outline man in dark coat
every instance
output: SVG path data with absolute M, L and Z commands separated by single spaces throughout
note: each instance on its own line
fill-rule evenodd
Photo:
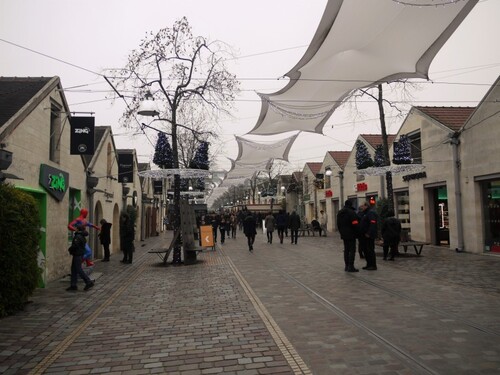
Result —
M 345 271 L 350 272 L 359 272 L 359 270 L 354 267 L 356 248 L 356 240 L 359 228 L 358 217 L 354 209 L 351 201 L 347 200 L 343 208 L 337 213 L 337 226 L 344 244 L 344 253 Z
M 256 231 L 256 220 L 249 210 L 247 215 L 243 221 L 243 230 L 248 242 L 249 251 L 253 252 L 253 246 L 257 232 Z
M 378 217 L 377 213 L 373 210 L 368 202 L 366 202 L 362 205 L 362 209 L 364 213 L 360 224 L 361 228 L 360 232 L 361 232 L 360 236 L 362 236 L 366 244 L 365 253 L 365 258 L 367 263 L 365 267 L 362 268 L 365 270 L 377 270 L 375 250 L 375 240 L 377 237 L 377 233 Z
M 88 234 L 83 224 L 80 223 L 75 225 L 75 231 L 73 235 L 72 245 L 69 249 L 69 251 L 72 256 L 71 271 L 70 286 L 65 290 L 70 291 L 74 291 L 78 290 L 77 286 L 77 282 L 78 276 L 84 280 L 85 284 L 84 290 L 86 291 L 93 287 L 94 283 L 82 269 L 82 258 L 85 251 L 86 242 L 86 238 Z
M 290 214 L 288 226 L 291 232 L 291 243 L 293 244 L 297 244 L 298 234 L 299 229 L 301 226 L 301 221 L 299 215 L 294 211 Z
M 102 261 L 107 263 L 110 259 L 110 254 L 111 232 L 111 228 L 112 224 L 107 222 L 105 219 L 101 219 L 100 222 L 101 226 L 101 230 L 98 236 L 99 236 L 100 242 L 102 244 L 104 251 L 104 257 Z
M 389 260 L 394 262 L 394 258 L 398 251 L 398 246 L 400 241 L 401 231 L 402 229 L 400 220 L 395 217 L 393 209 L 388 211 L 388 216 L 382 225 L 381 232 L 383 240 L 383 259 L 387 261 L 387 256 L 389 252 Z

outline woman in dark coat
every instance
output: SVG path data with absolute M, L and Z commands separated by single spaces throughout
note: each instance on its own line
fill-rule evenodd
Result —
M 134 224 L 127 212 L 122 212 L 120 216 L 120 228 L 121 248 L 123 252 L 124 256 L 121 262 L 131 264 L 133 257 L 133 253 L 135 249 L 134 245 L 135 231 Z
M 101 219 L 100 222 L 101 226 L 101 230 L 98 236 L 99 236 L 100 242 L 102 244 L 104 251 L 104 257 L 102 261 L 107 262 L 110 260 L 110 250 L 111 236 L 111 232 L 110 234 L 112 224 L 107 222 L 105 219 Z

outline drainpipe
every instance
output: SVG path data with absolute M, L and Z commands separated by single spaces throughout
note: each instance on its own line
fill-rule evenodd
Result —
M 460 173 L 461 163 L 459 159 L 458 152 L 458 147 L 460 143 L 459 137 L 460 133 L 456 132 L 451 136 L 450 143 L 452 147 L 453 173 L 454 177 L 455 193 L 455 197 L 457 225 L 457 237 L 458 245 L 455 252 L 465 252 L 464 245 L 463 228 L 462 203 L 461 199 L 462 193 L 461 194 Z
M 344 204 L 344 171 L 340 170 L 338 173 L 339 181 L 339 197 L 340 201 L 339 203 L 339 207 L 342 208 Z

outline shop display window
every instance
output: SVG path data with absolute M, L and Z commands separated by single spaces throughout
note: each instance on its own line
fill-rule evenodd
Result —
M 485 241 L 485 251 L 500 253 L 500 180 L 485 182 L 483 185 L 483 207 L 484 219 Z

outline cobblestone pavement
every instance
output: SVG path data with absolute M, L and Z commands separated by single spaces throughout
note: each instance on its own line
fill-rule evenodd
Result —
M 267 244 L 265 235 L 259 234 L 252 254 L 247 250 L 246 241 L 241 232 L 217 246 L 217 250 L 200 253 L 198 264 L 187 266 L 162 266 L 155 254 L 148 254 L 148 249 L 168 246 L 171 231 L 143 242 L 137 248 L 133 265 L 120 264 L 120 255 L 113 255 L 110 263 L 95 262 L 96 287 L 88 291 L 66 292 L 67 280 L 50 282 L 47 288 L 37 290 L 26 310 L 14 316 L 0 320 L 0 374 L 90 374 L 103 373 L 126 374 L 385 374 L 500 374 L 500 257 L 456 252 L 442 248 L 427 246 L 419 257 L 409 251 L 394 262 L 384 261 L 378 256 L 378 271 L 344 272 L 341 242 L 336 234 L 325 237 L 300 237 L 297 245 L 290 244 L 287 237 L 282 245 L 275 236 L 273 244 Z M 356 265 L 360 269 L 364 264 L 357 258 Z

